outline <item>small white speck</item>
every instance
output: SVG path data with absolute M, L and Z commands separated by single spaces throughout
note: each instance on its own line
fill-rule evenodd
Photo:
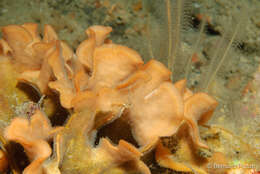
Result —
M 200 8 L 200 4 L 196 3 L 194 3 L 194 7 L 196 8 Z
M 155 90 L 154 90 L 143 98 L 146 100 L 149 99 L 157 90 L 156 88 Z

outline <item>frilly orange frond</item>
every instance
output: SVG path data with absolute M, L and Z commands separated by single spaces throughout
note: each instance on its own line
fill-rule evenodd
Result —
M 30 34 L 32 38 L 32 41 L 33 43 L 40 42 L 41 39 L 40 38 L 38 31 L 38 25 L 34 23 L 26 23 L 21 26 L 24 27 Z
M 79 62 L 80 62 L 90 71 L 92 71 L 93 67 L 93 56 L 96 45 L 96 38 L 95 40 L 96 35 L 94 31 L 90 30 L 88 33 L 88 39 L 82 42 L 78 47 L 76 51 L 76 54 L 78 58 Z
M 33 38 L 29 31 L 24 27 L 23 26 L 13 25 L 2 27 L 3 37 L 13 51 L 12 52 L 12 56 L 17 64 L 24 66 L 29 69 L 38 69 L 40 68 L 41 60 L 36 58 L 34 60 L 34 53 L 32 49 L 31 48 L 31 43 L 33 42 Z
M 112 27 L 92 26 L 85 31 L 89 38 L 80 44 L 75 53 L 65 42 L 58 40 L 58 36 L 50 25 L 45 25 L 43 38 L 40 37 L 37 31 L 37 25 L 32 23 L 21 25 L 10 25 L 3 28 L 3 38 L 0 42 L 0 54 L 10 54 L 16 64 L 23 66 L 19 80 L 30 84 L 37 88 L 42 95 L 55 91 L 59 93 L 61 106 L 70 110 L 76 115 L 76 127 L 83 119 L 84 123 L 82 127 L 70 129 L 59 135 L 61 141 L 55 141 L 56 145 L 65 148 L 62 142 L 68 139 L 79 144 L 82 152 L 93 153 L 96 157 L 90 157 L 91 162 L 97 162 L 107 159 L 110 166 L 117 166 L 127 161 L 133 161 L 143 173 L 150 173 L 149 169 L 140 159 L 142 153 L 150 150 L 157 145 L 158 159 L 165 168 L 174 163 L 166 160 L 162 162 L 166 157 L 166 151 L 159 141 L 161 137 L 170 136 L 187 129 L 179 129 L 183 125 L 188 126 L 187 132 L 196 147 L 209 148 L 200 140 L 198 125 L 206 123 L 210 118 L 217 105 L 216 100 L 204 93 L 194 93 L 187 88 L 185 79 L 172 84 L 170 79 L 171 73 L 160 61 L 152 60 L 145 64 L 137 52 L 125 46 L 119 45 L 106 41 L 106 37 L 112 31 Z M 10 140 L 17 141 L 23 145 L 32 162 L 25 170 L 28 174 L 32 171 L 41 174 L 41 164 L 51 155 L 51 149 L 46 141 L 50 137 L 51 127 L 41 111 L 37 111 L 30 120 L 23 118 L 15 118 L 6 130 L 6 137 Z M 126 141 L 121 140 L 117 146 L 112 145 L 107 139 L 101 139 L 98 147 L 93 147 L 93 142 L 85 143 L 83 133 L 78 129 L 88 127 L 87 138 L 92 131 L 119 118 L 124 117 L 130 124 L 134 138 L 141 147 L 138 149 Z M 58 171 L 61 156 L 65 155 L 65 152 L 58 153 L 56 149 L 56 160 L 49 169 L 53 166 Z M 78 134 L 72 135 L 77 130 L 81 136 L 74 138 Z M 92 112 L 91 117 L 87 112 Z M 72 153 L 77 154 L 72 148 Z M 70 120 L 66 125 L 70 125 Z M 41 128 L 36 129 L 36 125 Z M 41 151 L 40 148 L 46 149 Z
M 117 146 L 113 146 L 107 139 L 103 138 L 104 139 L 101 139 L 98 148 L 97 146 L 97 153 L 103 153 L 98 151 L 105 151 L 111 159 L 111 162 L 117 165 L 119 165 L 125 162 L 130 161 L 134 161 L 139 167 L 141 173 L 146 174 L 150 174 L 149 168 L 140 160 L 141 155 L 142 155 L 137 148 L 134 147 L 134 146 L 123 140 L 119 141 L 119 143 Z
M 58 36 L 55 31 L 51 25 L 46 24 L 44 27 L 44 29 L 43 42 L 48 43 L 58 40 Z
M 75 94 L 75 89 L 72 82 L 69 78 L 66 69 L 65 65 L 66 63 L 62 54 L 62 50 L 60 42 L 57 41 L 56 44 L 56 48 L 51 56 L 49 57 L 48 62 L 52 69 L 52 71 L 56 79 L 57 80 L 49 82 L 49 87 L 58 91 L 60 95 L 60 101 L 62 106 L 66 108 L 71 108 L 71 101 L 73 98 Z
M 29 158 L 32 163 L 25 169 L 23 173 L 28 174 L 42 174 L 42 163 L 51 155 L 52 151 L 50 146 L 47 141 L 49 139 L 53 136 L 53 132 L 55 132 L 54 128 L 52 128 L 50 123 L 48 119 L 41 110 L 37 110 L 30 119 L 23 117 L 17 117 L 12 120 L 11 124 L 7 127 L 5 131 L 5 135 L 6 139 L 20 143 L 24 147 L 25 151 Z
M 0 55 L 8 55 L 9 52 L 12 52 L 12 50 L 8 44 L 4 39 L 0 39 Z
M 159 137 L 164 136 L 168 136 L 172 135 L 176 131 L 178 126 L 182 120 L 183 112 L 183 104 L 181 96 L 177 90 L 174 85 L 169 82 L 170 76 L 170 72 L 160 63 L 154 60 L 152 60 L 142 67 L 135 73 L 131 76 L 123 83 L 119 87 L 122 92 L 127 94 L 130 105 L 129 109 L 129 113 L 128 117 L 131 122 L 133 129 L 133 133 L 137 141 L 141 145 L 147 145 L 158 140 Z
M 198 124 L 204 124 L 209 120 L 218 104 L 214 99 L 205 93 L 197 93 L 187 99 L 184 103 L 184 116 L 187 120 L 187 122 L 190 128 L 190 134 L 192 137 L 194 142 L 200 147 L 208 148 L 208 146 L 203 143 L 200 139 L 199 132 Z
M 114 87 L 121 81 L 134 72 L 138 67 L 139 66 L 143 64 L 143 62 L 139 54 L 133 50 L 130 49 L 124 46 L 113 44 L 105 44 L 101 46 L 96 48 L 94 52 L 93 59 L 93 70 L 92 75 L 89 80 L 88 86 L 87 88 L 92 90 L 93 89 L 97 89 L 101 87 Z
M 205 148 L 208 149 L 208 147 L 200 138 L 198 125 L 202 125 L 206 123 L 212 115 L 213 111 L 217 106 L 217 102 L 211 97 L 205 93 L 197 93 L 193 94 L 190 90 L 186 88 L 186 80 L 180 80 L 174 84 L 182 96 L 184 103 L 184 122 L 180 125 L 177 136 L 179 136 L 180 141 L 178 145 L 179 149 L 175 152 L 177 155 L 171 153 L 169 149 L 163 146 L 161 142 L 159 142 L 156 148 L 156 159 L 159 164 L 164 167 L 183 172 L 193 172 L 193 169 L 197 173 L 203 174 L 207 173 L 204 167 L 206 162 L 199 159 L 197 153 L 192 149 L 197 149 L 201 148 L 201 150 Z M 185 155 L 182 153 L 186 153 L 184 158 L 188 164 L 184 164 L 174 159 L 174 155 L 179 156 Z M 190 145 L 193 144 L 193 148 L 191 148 Z M 190 140 L 193 142 L 191 144 Z
M 110 27 L 103 26 L 97 25 L 95 25 L 90 27 L 85 31 L 87 35 L 90 35 L 92 31 L 95 33 L 95 40 L 96 40 L 95 42 L 97 47 L 103 45 L 105 40 L 109 34 L 111 31 L 112 33 L 112 28 Z
M 185 100 L 194 94 L 193 93 L 190 89 L 189 90 L 186 86 L 186 80 L 184 79 L 182 80 L 180 80 L 175 83 L 174 84 L 174 85 L 178 90 L 181 94 L 184 100 Z

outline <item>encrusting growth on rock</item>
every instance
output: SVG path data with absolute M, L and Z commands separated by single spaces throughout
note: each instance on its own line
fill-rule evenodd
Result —
M 200 140 L 198 124 L 203 124 L 208 121 L 217 105 L 216 101 L 205 93 L 193 93 L 187 88 L 185 79 L 174 84 L 170 80 L 171 73 L 163 64 L 155 60 L 151 60 L 145 64 L 137 52 L 125 46 L 115 44 L 106 39 L 112 29 L 111 27 L 97 26 L 90 27 L 85 31 L 89 38 L 80 44 L 75 53 L 65 42 L 59 40 L 57 35 L 51 26 L 45 25 L 42 39 L 37 32 L 37 25 L 32 23 L 22 25 L 10 25 L 3 28 L 3 39 L 0 43 L 2 54 L 10 58 L 14 65 L 21 67 L 19 80 L 35 87 L 41 95 L 48 95 L 53 92 L 58 92 L 61 105 L 72 112 L 72 116 L 61 131 L 56 134 L 54 144 L 55 150 L 52 162 L 45 162 L 51 154 L 52 150 L 47 141 L 52 135 L 53 129 L 42 111 L 38 110 L 29 120 L 21 117 L 14 118 L 5 133 L 7 139 L 20 143 L 25 149 L 31 163 L 23 172 L 28 174 L 35 173 L 43 174 L 42 164 L 52 164 L 57 171 L 59 165 L 63 166 L 60 172 L 65 174 L 76 170 L 69 167 L 74 164 L 66 163 L 73 159 L 82 159 L 76 172 L 83 173 L 85 169 L 90 173 L 108 169 L 112 172 L 124 163 L 131 162 L 138 166 L 136 170 L 142 173 L 150 173 L 148 168 L 139 158 L 157 146 L 157 151 L 161 149 L 160 137 L 171 136 L 178 132 L 181 125 L 187 124 L 189 133 L 195 146 L 201 148 L 209 148 Z M 120 140 L 116 147 L 106 138 L 101 139 L 98 146 L 94 147 L 93 134 L 97 129 L 121 117 L 127 120 L 130 124 L 133 136 L 140 147 L 138 148 L 124 140 Z M 77 154 L 89 156 L 88 159 L 74 156 L 77 148 L 86 154 Z M 94 170 L 88 165 L 96 163 L 100 164 L 104 162 L 104 166 L 98 167 Z M 49 165 L 44 165 L 49 174 L 54 174 Z M 71 155 L 70 159 L 65 156 L 69 153 Z M 121 167 L 121 173 L 125 173 Z M 64 168 L 63 162 L 67 164 Z

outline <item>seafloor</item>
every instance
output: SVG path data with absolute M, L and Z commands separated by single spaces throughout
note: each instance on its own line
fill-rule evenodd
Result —
M 222 35 L 226 29 L 230 20 L 239 20 L 243 6 L 248 6 L 248 22 L 245 26 L 238 43 L 228 57 L 224 67 L 217 76 L 215 82 L 215 87 L 211 90 L 211 94 L 215 96 L 221 104 L 209 123 L 213 128 L 201 128 L 201 137 L 206 140 L 210 147 L 216 151 L 224 153 L 234 164 L 243 163 L 247 163 L 255 165 L 260 171 L 260 165 L 256 162 L 260 160 L 260 68 L 259 64 L 260 60 L 260 0 L 245 0 L 243 4 L 236 0 L 193 0 L 192 7 L 189 15 L 191 20 L 189 28 L 184 32 L 182 45 L 184 52 L 191 53 L 191 45 L 196 41 L 198 33 L 198 26 L 201 21 L 201 16 L 207 16 L 207 26 L 204 34 L 202 43 L 197 51 L 197 55 L 193 60 L 192 72 L 189 79 L 189 84 L 191 88 L 196 88 L 203 72 L 206 71 L 210 61 L 210 53 L 216 42 Z M 85 29 L 92 25 L 107 25 L 112 27 L 113 31 L 111 35 L 111 40 L 116 43 L 124 44 L 138 51 L 146 61 L 150 59 L 148 51 L 145 47 L 147 38 L 146 31 L 146 23 L 147 13 L 144 9 L 141 0 L 18 0 L 0 0 L 0 27 L 11 24 L 22 24 L 26 22 L 34 22 L 39 24 L 41 30 L 44 24 L 48 24 L 52 25 L 59 35 L 60 39 L 65 40 L 69 45 L 75 49 L 81 41 L 85 39 Z M 173 172 L 161 169 L 154 169 L 153 173 Z M 162 62 L 166 62 L 162 57 Z M 158 23 L 154 25 L 163 25 Z

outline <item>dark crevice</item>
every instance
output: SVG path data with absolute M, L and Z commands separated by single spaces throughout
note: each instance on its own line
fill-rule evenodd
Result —
M 104 126 L 98 130 L 97 137 L 95 141 L 95 145 L 98 145 L 99 143 L 100 138 L 104 137 L 108 137 L 114 144 L 118 144 L 121 139 L 122 139 L 132 144 L 137 147 L 138 147 L 138 145 L 131 133 L 131 128 L 130 126 L 124 118 L 120 117 L 122 118 L 120 118 L 116 120 L 111 123 Z
M 29 99 L 30 100 L 36 103 L 40 100 L 40 93 L 33 87 L 25 83 L 19 82 L 18 82 L 16 87 L 21 90 L 25 92 Z
M 207 24 L 206 27 L 206 32 L 208 35 L 215 36 L 219 36 L 222 34 L 217 30 L 216 30 L 214 26 L 211 24 Z
M 235 44 L 236 49 L 242 53 L 242 54 L 246 55 L 250 55 L 250 53 L 255 52 L 257 52 L 257 48 L 253 46 L 251 46 L 244 41 L 242 41 L 237 44 Z
M 53 126 L 62 126 L 65 122 L 67 119 L 69 115 L 69 111 L 61 106 L 60 102 L 59 97 L 58 95 L 52 94 L 54 95 L 46 96 L 51 99 L 55 106 L 55 110 L 52 115 L 49 116 L 49 118 Z
M 24 151 L 24 149 L 20 144 L 13 142 L 9 142 L 5 148 L 6 148 L 8 156 L 8 158 L 10 165 L 11 168 L 19 172 L 19 173 L 23 173 L 22 172 L 29 164 L 30 163 L 28 158 Z
M 62 126 L 67 118 L 69 114 L 69 113 L 66 109 L 61 106 L 60 102 L 59 95 L 55 94 L 56 93 L 52 93 L 45 98 L 47 98 L 51 99 L 51 100 L 54 105 L 54 110 L 52 115 L 49 115 L 49 118 L 53 126 Z M 38 103 L 40 99 L 40 93 L 33 87 L 25 83 L 18 82 L 20 83 L 17 84 L 17 88 L 25 92 L 31 102 Z
M 205 28 L 206 35 L 207 34 L 213 36 L 220 36 L 221 34 L 217 29 L 216 31 L 215 26 L 208 22 L 207 21 Z M 200 29 L 201 21 L 202 23 L 201 19 L 200 19 L 194 15 L 192 17 L 191 24 L 194 29 L 198 30 Z
M 191 22 L 192 28 L 196 29 L 200 29 L 199 28 L 201 22 L 197 17 L 193 15 L 191 19 L 192 19 Z

